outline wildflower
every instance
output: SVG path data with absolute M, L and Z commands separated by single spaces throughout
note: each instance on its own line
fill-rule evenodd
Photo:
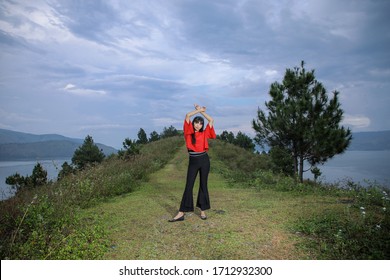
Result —
M 380 224 L 377 224 L 376 226 L 376 230 L 377 228 L 378 230 L 382 228 L 381 227 Z
M 364 211 L 366 209 L 364 207 L 360 207 L 360 210 Z
M 364 217 L 366 213 L 367 212 L 363 211 L 361 213 Z
M 381 208 L 384 210 L 382 211 L 386 211 L 386 207 Z

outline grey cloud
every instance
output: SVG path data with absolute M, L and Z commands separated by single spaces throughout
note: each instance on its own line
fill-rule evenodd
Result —
M 107 1 L 83 1 L 72 0 L 68 1 L 58 1 L 52 4 L 55 8 L 64 18 L 64 22 L 69 29 L 75 34 L 85 38 L 99 41 L 103 41 L 107 40 L 107 29 L 111 28 L 115 23 L 116 15 Z
M 329 91 L 340 89 L 343 108 L 353 129 L 389 129 L 388 100 L 390 63 L 388 53 L 390 37 L 388 13 L 390 2 L 386 0 L 307 1 L 291 0 L 276 1 L 260 0 L 225 0 L 201 1 L 195 0 L 139 1 L 67 1 L 63 0 L 37 1 L 12 0 L 0 2 L 0 48 L 1 54 L 0 111 L 17 112 L 22 109 L 31 119 L 30 126 L 45 133 L 56 132 L 78 137 L 75 127 L 84 127 L 83 133 L 92 128 L 95 137 L 111 137 L 108 143 L 121 142 L 124 134 L 135 133 L 141 127 L 148 131 L 159 130 L 173 122 L 180 128 L 182 119 L 195 101 L 205 105 L 216 118 L 216 130 L 233 128 L 251 134 L 250 122 L 268 97 L 269 86 L 273 82 L 282 80 L 285 70 L 299 65 L 301 60 L 306 60 L 306 69 L 315 69 L 317 78 Z M 0 126 L 21 129 L 26 127 L 23 123 L 4 119 Z M 118 131 L 132 127 L 135 131 Z M 54 127 L 59 131 L 45 131 Z M 357 128 L 369 123 L 369 127 Z M 43 118 L 47 122 L 42 126 Z

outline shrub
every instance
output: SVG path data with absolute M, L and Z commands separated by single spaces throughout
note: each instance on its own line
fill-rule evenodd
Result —
M 270 167 L 270 162 L 267 155 L 261 155 L 244 149 L 235 145 L 217 139 L 210 142 L 210 156 L 214 158 L 222 164 L 212 165 L 229 180 L 232 182 L 238 182 L 247 186 L 251 186 L 251 183 L 255 177 L 255 173 L 260 170 L 268 170 Z

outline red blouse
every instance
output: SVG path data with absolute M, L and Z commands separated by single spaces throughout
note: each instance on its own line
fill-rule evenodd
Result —
M 203 132 L 195 132 L 195 137 L 196 141 L 195 146 L 192 142 L 192 134 L 194 133 L 194 129 L 192 123 L 192 122 L 187 123 L 186 119 L 184 122 L 183 129 L 187 148 L 195 152 L 202 152 L 207 151 L 209 147 L 207 139 L 214 139 L 216 138 L 216 134 L 214 128 L 215 127 L 210 127 L 208 123 L 207 125 Z

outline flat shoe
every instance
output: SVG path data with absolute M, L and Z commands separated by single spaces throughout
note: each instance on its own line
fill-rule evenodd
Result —
M 201 216 L 202 221 L 203 220 L 206 220 L 207 218 L 207 216 Z
M 171 222 L 184 221 L 184 215 L 176 219 L 173 218 L 173 219 L 168 220 L 168 222 Z

